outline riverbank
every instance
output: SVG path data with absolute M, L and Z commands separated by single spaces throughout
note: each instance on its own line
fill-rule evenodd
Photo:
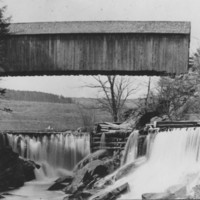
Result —
M 63 200 L 63 199 L 66 195 L 61 191 L 49 191 L 47 190 L 52 183 L 53 181 L 53 179 L 46 179 L 42 181 L 35 180 L 28 182 L 25 183 L 24 186 L 14 190 L 6 192 L 6 194 L 4 191 L 3 195 L 6 199 L 7 200 L 48 200 Z

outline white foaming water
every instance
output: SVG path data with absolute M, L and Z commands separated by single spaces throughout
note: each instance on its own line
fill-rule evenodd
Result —
M 157 129 L 154 131 L 148 132 L 150 133 L 146 136 L 144 146 L 143 144 L 143 148 L 146 147 L 146 155 L 145 155 L 148 160 L 151 154 L 154 141 L 155 138 L 158 132 L 158 129 Z
M 138 146 L 138 140 L 139 132 L 137 131 L 133 131 L 129 137 L 125 146 L 124 154 L 122 158 L 121 165 L 122 166 L 129 163 L 133 162 L 137 158 Z
M 149 160 L 143 165 L 139 168 L 133 173 L 118 182 L 128 182 L 132 191 L 121 197 L 123 199 L 136 199 L 141 198 L 142 193 L 157 192 L 162 192 L 166 191 L 168 187 L 178 184 L 182 184 L 189 185 L 190 180 L 189 180 L 191 176 L 200 172 L 200 156 L 199 152 L 200 142 L 200 128 L 193 129 L 195 128 L 184 128 L 180 129 L 176 129 L 172 131 L 166 131 L 158 133 L 155 138 L 150 155 Z
M 90 143 L 89 145 L 90 140 L 88 134 L 78 135 L 62 133 L 54 134 L 50 136 L 44 136 L 38 135 L 36 138 L 35 136 L 31 137 L 27 134 L 28 135 L 17 135 L 7 134 L 9 143 L 15 152 L 19 153 L 20 156 L 34 161 L 41 165 L 41 167 L 39 170 L 35 170 L 37 180 L 42 180 L 45 178 L 51 178 L 64 175 L 69 173 L 78 162 L 83 158 L 90 153 Z
M 148 156 L 146 156 L 150 158 L 144 164 L 137 168 L 131 173 L 115 182 L 115 184 L 105 190 L 109 190 L 116 187 L 128 182 L 131 191 L 121 196 L 119 199 L 141 199 L 142 194 L 147 193 L 157 193 L 164 192 L 172 186 L 180 184 L 187 186 L 187 193 L 191 193 L 191 189 L 195 184 L 200 183 L 200 128 L 183 128 L 181 129 L 175 129 L 171 131 L 165 131 L 157 133 L 155 137 L 151 137 L 153 138 L 152 148 L 147 148 L 150 152 Z
M 15 190 L 9 191 L 9 195 L 4 195 L 6 200 L 46 200 L 63 200 L 63 198 L 67 195 L 60 191 L 49 191 L 47 190 L 50 185 L 52 185 L 52 183 L 54 179 L 49 179 L 51 180 L 39 181 L 33 181 L 25 183 L 25 185 L 24 186 L 20 188 Z

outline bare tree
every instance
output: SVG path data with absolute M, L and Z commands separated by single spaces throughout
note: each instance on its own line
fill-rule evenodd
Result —
M 130 96 L 136 89 L 137 88 L 133 88 L 133 85 L 129 78 L 126 77 L 113 75 L 114 76 L 109 75 L 104 79 L 100 76 L 94 76 L 94 80 L 95 79 L 97 84 L 93 84 L 87 85 L 87 87 L 99 89 L 100 95 L 97 100 L 100 108 L 103 110 L 108 111 L 111 115 L 113 119 L 114 122 L 118 122 L 121 118 L 122 112 L 125 107 L 125 104 L 127 100 Z
M 148 106 L 148 102 L 151 91 L 151 77 L 150 75 L 148 82 L 147 93 L 145 101 L 146 108 Z
M 77 101 L 76 105 L 82 121 L 83 127 L 84 128 L 88 131 L 91 131 L 92 130 L 96 120 L 96 113 L 95 109 L 89 108 L 88 107 L 83 105 L 84 104 L 81 104 L 78 102 Z

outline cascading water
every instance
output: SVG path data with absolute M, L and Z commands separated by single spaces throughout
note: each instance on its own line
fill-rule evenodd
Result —
M 149 132 L 145 139 L 145 141 L 143 147 L 144 148 L 145 146 L 146 150 L 145 155 L 148 160 L 151 154 L 154 141 L 155 138 L 158 132 L 158 129 L 154 129 L 150 130 L 149 128 Z
M 184 184 L 189 186 L 189 180 L 192 175 L 200 173 L 200 156 L 199 152 L 200 142 L 200 128 L 187 128 L 189 129 L 184 128 L 180 129 L 175 129 L 171 131 L 164 131 L 156 134 L 149 157 L 148 161 L 134 172 L 127 177 L 118 182 L 129 182 L 131 192 L 123 195 L 122 199 L 139 199 L 143 193 L 160 192 L 164 192 L 171 186 L 179 184 Z
M 89 136 L 88 134 L 84 135 L 85 134 L 79 135 L 75 135 L 71 133 L 58 133 L 56 134 L 52 134 L 48 136 L 47 135 L 43 136 L 39 135 L 32 137 L 28 135 L 19 135 L 7 134 L 7 136 L 9 143 L 15 152 L 19 153 L 20 156 L 29 159 L 33 160 L 41 165 L 41 169 L 36 171 L 36 178 L 41 179 L 45 177 L 53 177 L 60 176 L 67 173 L 72 170 L 75 165 L 84 157 L 90 153 Z
M 200 184 L 200 128 L 182 128 L 180 129 L 176 129 L 159 132 L 157 132 L 148 139 L 147 155 L 145 156 L 149 157 L 146 162 L 139 167 L 134 170 L 126 176 L 122 178 L 117 181 L 113 185 L 105 190 L 108 191 L 121 185 L 124 183 L 128 182 L 131 191 L 125 194 L 118 199 L 141 199 L 143 193 L 160 193 L 168 191 L 168 189 L 178 185 L 186 186 L 187 190 L 187 194 L 191 194 L 192 190 L 191 188 L 197 184 Z
M 106 134 L 104 133 L 102 133 L 100 140 L 100 149 L 104 149 L 106 146 Z
M 122 158 L 121 165 L 121 166 L 129 163 L 134 161 L 137 157 L 138 143 L 138 138 L 139 132 L 137 131 L 133 131 L 129 137 L 125 146 L 124 154 Z

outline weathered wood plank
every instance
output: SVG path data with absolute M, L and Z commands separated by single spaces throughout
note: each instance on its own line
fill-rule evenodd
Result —
M 105 34 L 85 34 L 51 35 L 11 35 L 6 41 L 6 50 L 5 48 L 7 62 L 5 66 L 2 66 L 2 70 L 6 73 L 11 72 L 17 72 L 21 73 L 30 72 L 43 73 L 41 72 L 62 73 L 86 73 L 91 74 L 98 73 L 102 74 L 108 72 L 131 75 L 132 74 L 141 74 L 153 71 L 153 73 L 176 73 L 178 74 L 186 72 L 188 67 L 189 51 L 189 35 L 167 34 Z

